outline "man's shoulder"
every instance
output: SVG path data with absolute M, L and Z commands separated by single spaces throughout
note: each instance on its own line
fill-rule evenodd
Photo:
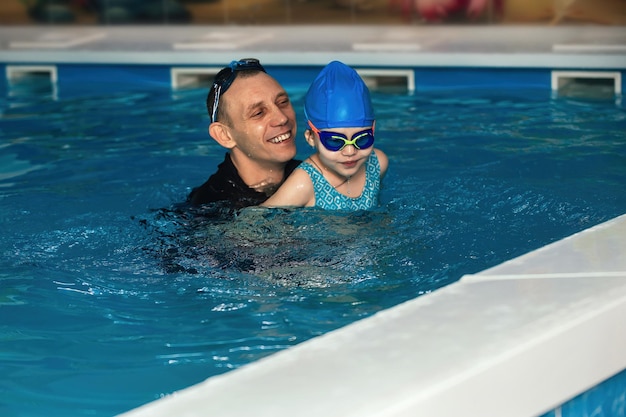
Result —
M 218 165 L 217 171 L 213 174 L 201 185 L 192 189 L 186 201 L 193 205 L 200 205 L 220 201 L 229 200 L 229 190 L 235 188 L 238 182 L 243 182 L 239 176 L 227 153 L 223 162 Z

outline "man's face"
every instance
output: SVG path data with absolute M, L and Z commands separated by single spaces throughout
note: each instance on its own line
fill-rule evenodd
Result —
M 284 163 L 295 157 L 296 119 L 294 110 L 287 94 L 277 81 L 265 73 L 261 72 L 252 76 L 236 78 L 231 86 L 224 94 L 227 115 L 230 122 L 229 129 L 236 145 L 232 150 L 240 153 L 262 165 L 267 164 Z

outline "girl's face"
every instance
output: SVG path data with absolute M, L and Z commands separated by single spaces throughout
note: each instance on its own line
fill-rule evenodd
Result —
M 355 146 L 351 144 L 347 144 L 341 149 L 337 151 L 328 150 L 320 141 L 319 135 L 310 129 L 305 132 L 306 141 L 311 145 L 315 147 L 318 153 L 320 161 L 324 166 L 328 170 L 340 177 L 350 177 L 356 174 L 363 166 L 373 149 L 373 145 L 363 149 L 359 149 Z M 354 139 L 354 135 L 372 127 L 373 126 L 364 126 L 366 127 L 321 129 L 324 131 L 331 131 L 345 135 L 349 140 Z

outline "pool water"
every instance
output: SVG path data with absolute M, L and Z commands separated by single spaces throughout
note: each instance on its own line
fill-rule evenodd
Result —
M 11 95 L 1 100 L 0 189 L 0 416 L 111 416 L 355 321 L 562 238 L 626 212 L 626 110 L 616 101 L 552 98 L 549 92 L 524 90 L 423 92 L 407 95 L 373 94 L 377 116 L 377 144 L 390 158 L 390 168 L 384 180 L 380 207 L 368 213 L 331 213 L 312 209 L 290 210 L 248 209 L 215 217 L 215 210 L 187 211 L 177 207 L 192 187 L 201 184 L 221 161 L 225 152 L 206 135 L 205 92 L 196 90 L 176 93 L 156 91 L 55 99 L 35 91 Z M 299 119 L 299 158 L 310 152 L 303 139 L 304 120 Z M 290 90 L 296 111 L 301 116 L 303 91 Z

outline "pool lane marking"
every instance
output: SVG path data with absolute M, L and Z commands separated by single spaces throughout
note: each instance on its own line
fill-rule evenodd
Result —
M 575 272 L 569 273 L 565 272 L 559 273 L 539 273 L 535 274 L 531 273 L 513 274 L 484 275 L 478 274 L 471 274 L 465 275 L 461 278 L 460 282 L 481 282 L 507 280 L 526 279 L 543 279 L 566 278 L 592 278 L 615 277 L 621 277 L 626 278 L 626 271 L 608 271 L 606 272 Z
M 10 48 L 18 49 L 41 48 L 48 48 L 52 49 L 61 48 L 68 48 L 88 43 L 105 38 L 107 33 L 101 32 L 93 33 L 81 36 L 76 36 L 76 34 L 59 32 L 48 32 L 39 37 L 39 39 L 34 41 L 12 41 L 8 44 Z
M 410 43 L 370 42 L 362 42 L 358 43 L 354 43 L 352 46 L 353 50 L 358 51 L 401 51 L 406 52 L 413 51 L 417 51 L 421 50 L 421 46 L 416 43 Z
M 626 52 L 626 44 L 553 44 L 552 51 L 559 52 Z
M 258 36 L 252 37 L 245 33 L 229 33 L 211 32 L 204 35 L 201 39 L 196 41 L 178 42 L 172 44 L 174 49 L 183 50 L 217 49 L 224 50 L 235 49 L 257 43 L 266 41 L 275 37 L 273 33 L 259 34 Z

